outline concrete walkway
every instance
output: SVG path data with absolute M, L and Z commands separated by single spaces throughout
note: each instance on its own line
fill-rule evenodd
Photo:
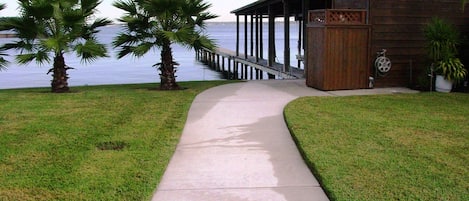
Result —
M 221 86 L 210 89 L 197 96 L 192 105 L 182 136 L 175 153 L 152 200 L 157 201 L 324 201 L 329 200 L 321 187 L 304 162 L 294 143 L 286 126 L 283 116 L 283 110 L 286 104 L 295 99 L 302 96 L 332 96 L 401 93 L 413 92 L 410 90 L 399 88 L 325 92 L 306 87 L 303 80 L 270 80 L 266 81 L 252 81 Z

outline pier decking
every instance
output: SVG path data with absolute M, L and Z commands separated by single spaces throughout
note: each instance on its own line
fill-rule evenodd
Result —
M 265 74 L 269 79 L 296 79 L 304 77 L 304 70 L 291 66 L 288 71 L 284 71 L 284 64 L 275 62 L 270 67 L 267 60 L 252 56 L 246 56 L 243 54 L 236 56 L 236 52 L 223 48 L 218 48 L 213 51 L 206 49 L 199 50 L 196 54 L 198 60 L 206 64 L 211 68 L 217 71 L 224 73 L 228 79 L 248 79 L 252 80 L 257 79 L 264 79 Z

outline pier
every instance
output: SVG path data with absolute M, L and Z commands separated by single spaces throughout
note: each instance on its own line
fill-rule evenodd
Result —
M 294 2 L 279 0 L 260 0 L 231 12 L 236 15 L 236 48 L 234 51 L 222 48 L 211 51 L 206 49 L 202 49 L 197 52 L 197 59 L 205 63 L 213 69 L 225 73 L 228 79 L 264 79 L 265 77 L 269 79 L 296 79 L 305 77 L 305 66 L 304 53 L 305 35 L 304 10 L 301 2 Z M 292 51 L 290 48 L 290 21 L 293 19 L 298 22 L 299 27 L 298 31 L 297 67 L 292 66 L 290 55 Z M 283 64 L 276 61 L 277 56 L 276 47 L 276 18 L 281 18 L 283 26 L 283 55 L 279 55 L 283 60 Z M 268 37 L 264 40 L 264 34 Z M 267 44 L 263 43 L 268 40 Z
M 299 68 L 290 66 L 289 71 L 284 71 L 284 64 L 273 62 L 272 65 L 268 65 L 268 60 L 257 58 L 253 56 L 247 56 L 243 55 L 235 56 L 237 52 L 222 48 L 218 48 L 213 51 L 206 49 L 201 49 L 196 52 L 196 59 L 202 62 L 214 70 L 223 73 L 227 79 L 259 80 L 260 79 L 296 79 L 304 77 L 304 70 Z

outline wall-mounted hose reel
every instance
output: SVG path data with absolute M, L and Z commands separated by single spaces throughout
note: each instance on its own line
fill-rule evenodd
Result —
M 387 50 L 385 49 L 380 50 L 382 51 L 377 52 L 377 57 L 374 63 L 376 69 L 375 70 L 377 75 L 384 76 L 390 71 L 392 67 L 392 63 L 391 61 L 386 55 Z

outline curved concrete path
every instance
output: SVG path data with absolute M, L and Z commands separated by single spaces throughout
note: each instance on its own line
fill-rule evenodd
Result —
M 152 201 L 294 201 L 324 201 L 328 199 L 321 187 L 304 162 L 286 126 L 283 116 L 284 105 L 298 97 L 305 96 L 357 95 L 384 93 L 409 92 L 400 88 L 327 92 L 319 91 L 305 86 L 304 80 L 269 80 L 267 81 L 253 81 L 224 85 L 210 89 L 198 95 L 192 104 L 184 130 L 176 151 L 153 197 Z

